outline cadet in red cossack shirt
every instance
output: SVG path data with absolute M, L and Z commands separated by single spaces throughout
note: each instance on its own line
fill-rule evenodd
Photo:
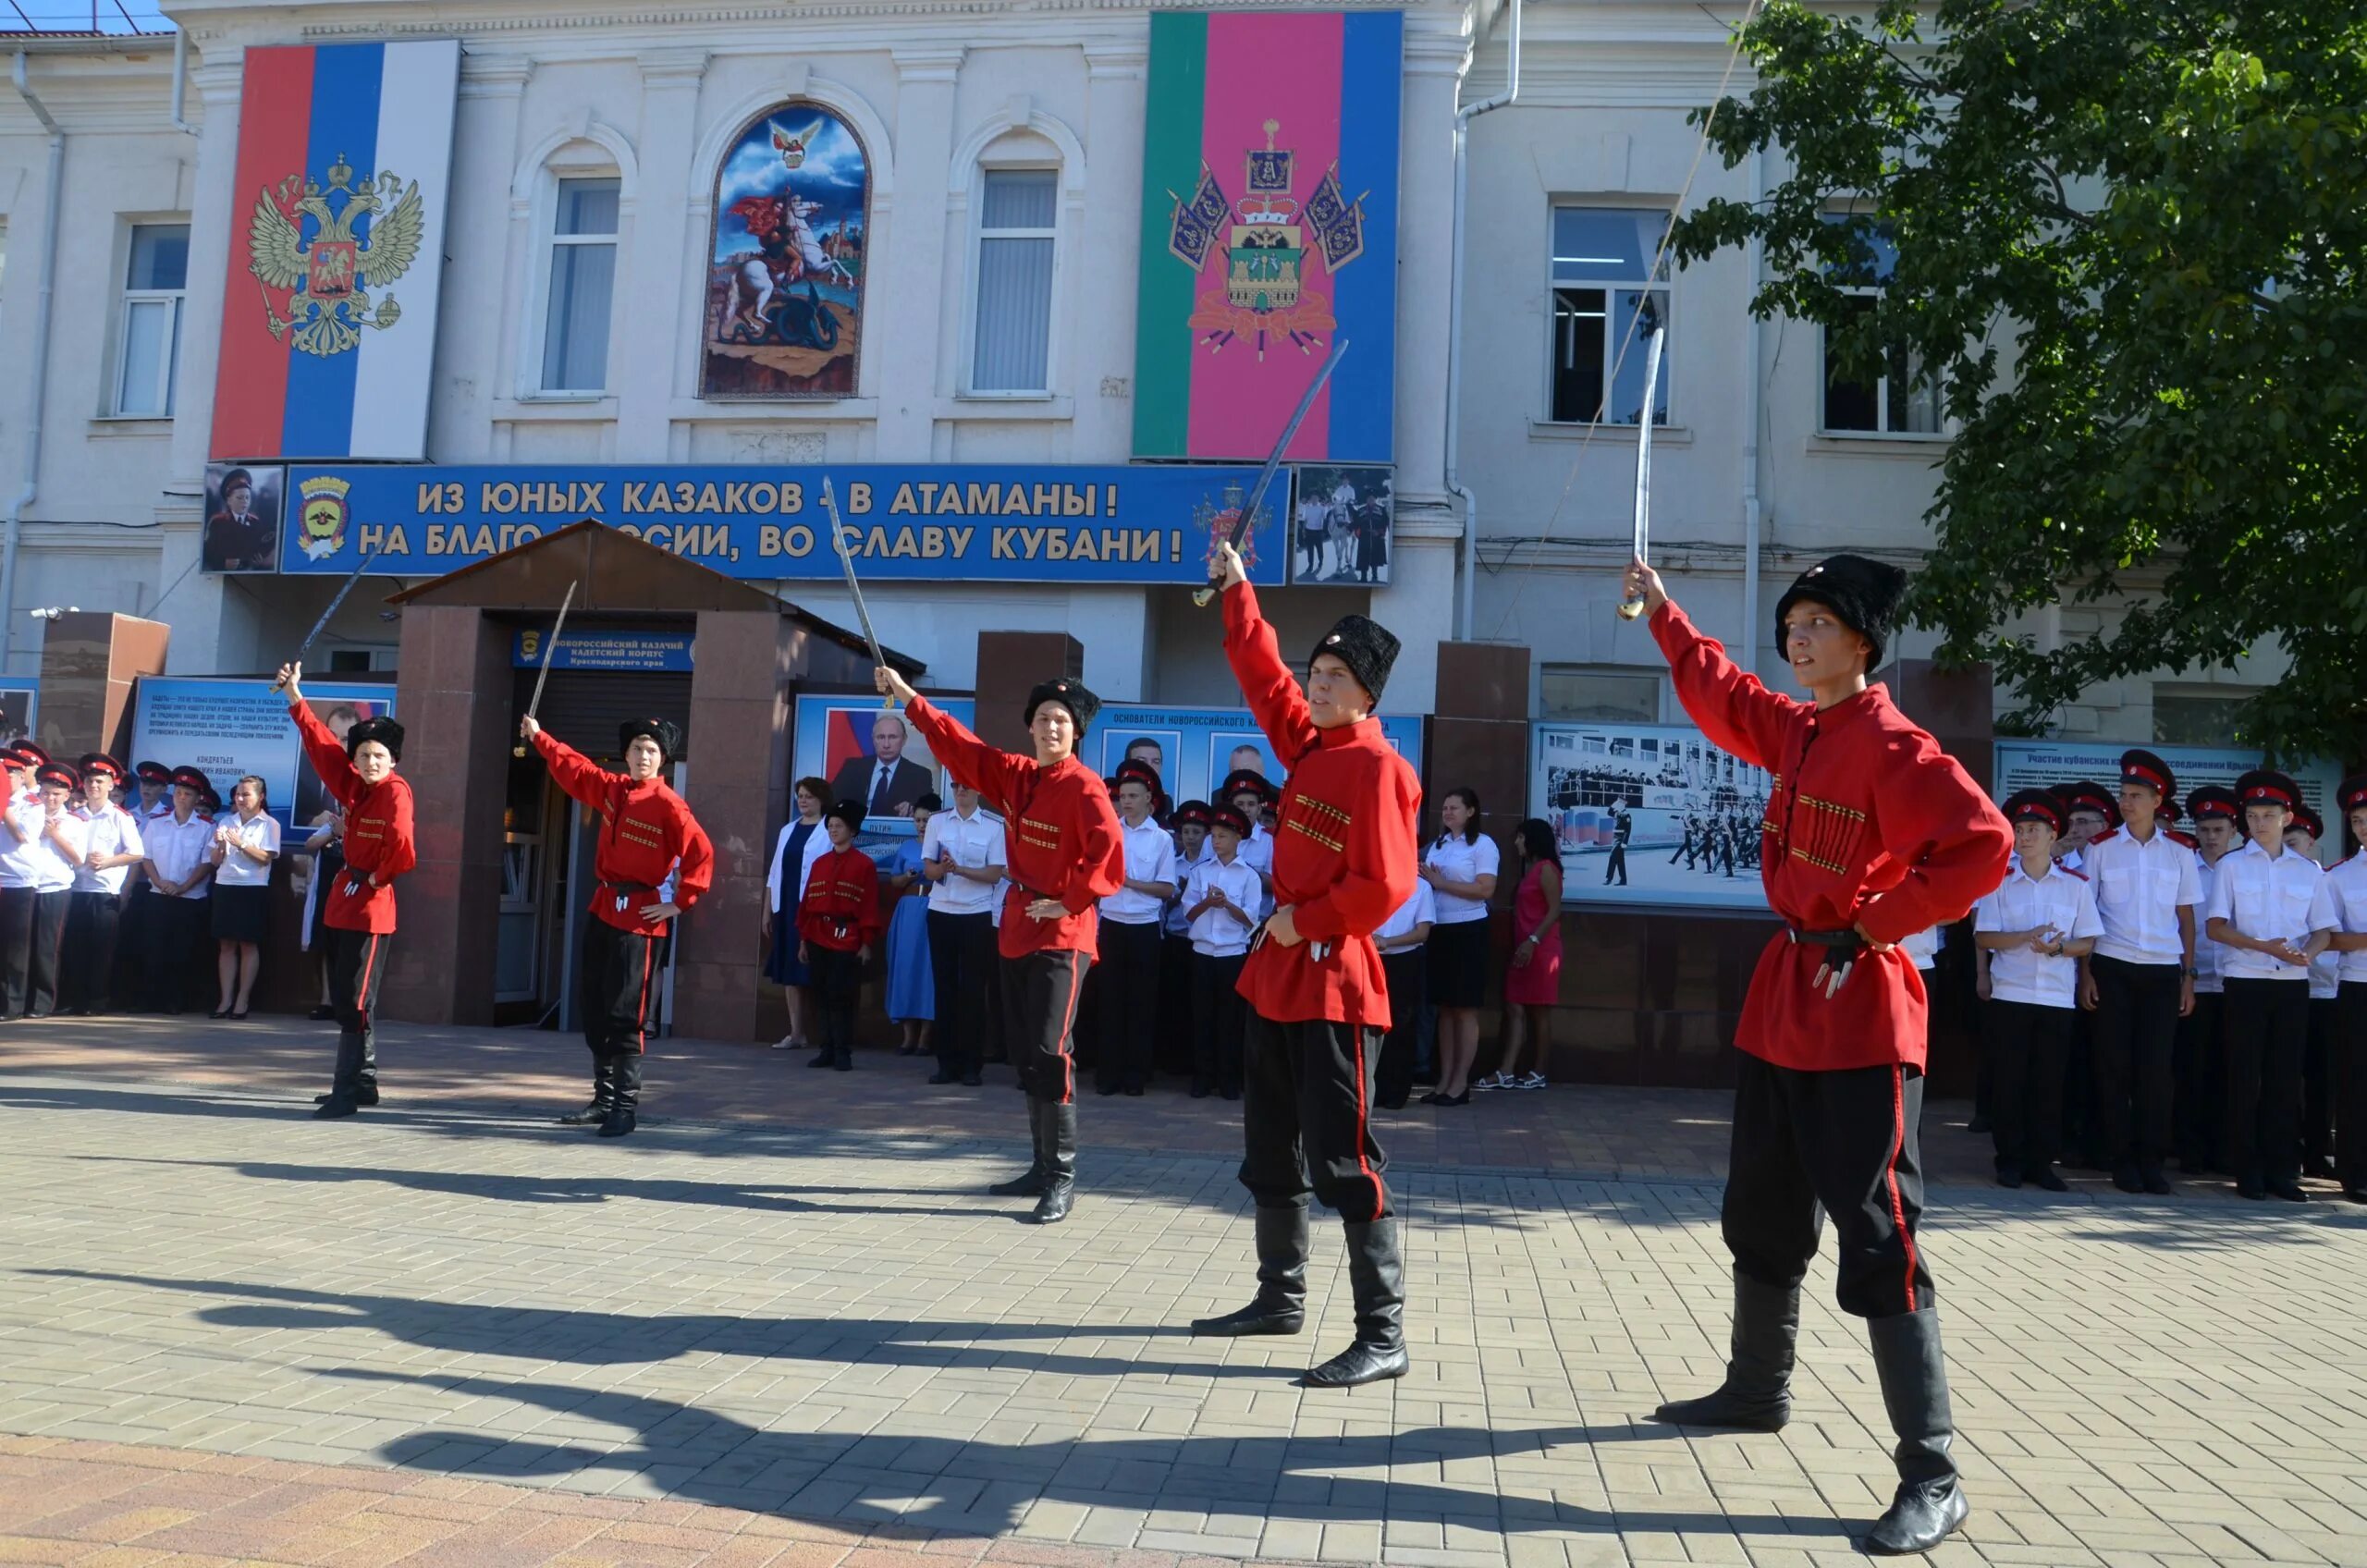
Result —
M 1829 1212 L 1838 1231 L 1839 1305 L 1869 1320 L 1874 1362 L 1897 1440 L 1898 1490 L 1863 1544 L 1877 1554 L 1924 1551 L 1956 1529 L 1968 1512 L 1951 1454 L 1953 1429 L 1932 1280 L 1916 1244 L 1922 1185 L 1919 1133 L 1928 999 L 1914 963 L 1895 944 L 1913 933 L 1957 920 L 2005 879 L 2013 831 L 1981 790 L 1866 676 L 1879 665 L 1907 582 L 1903 570 L 1859 556 L 1836 555 L 1799 576 L 1776 606 L 1777 637 L 1810 702 L 1775 696 L 1692 626 L 1643 561 L 1630 565 L 1625 596 L 1643 603 L 1686 710 L 1714 745 L 1774 776 L 1762 829 L 1761 877 L 1771 906 L 1786 925 L 1760 956 L 1735 1034 L 1741 1061 L 1722 1223 L 1735 1268 L 1735 1309 L 1728 1377 L 1714 1394 L 1660 1407 L 1664 1422 L 1773 1431 L 1787 1421 L 1802 1280 Z
M 643 1076 L 643 1060 L 659 970 L 658 942 L 670 937 L 676 918 L 692 908 L 712 885 L 713 847 L 682 799 L 662 781 L 663 771 L 681 752 L 681 733 L 671 721 L 656 717 L 627 720 L 619 728 L 624 774 L 610 773 L 545 731 L 530 716 L 521 721 L 521 733 L 538 750 L 562 790 L 601 816 L 590 910 L 597 918 L 584 923 L 579 970 L 579 993 L 585 1041 L 594 1060 L 594 1098 L 588 1106 L 559 1120 L 570 1126 L 597 1123 L 600 1136 L 618 1138 L 634 1131 Z
M 1404 1376 L 1409 1365 L 1402 1333 L 1403 1285 L 1399 1235 L 1382 1173 L 1386 1160 L 1368 1126 L 1375 1065 L 1392 1019 L 1385 974 L 1371 936 L 1416 888 L 1420 786 L 1371 717 L 1399 650 L 1399 639 L 1360 614 L 1343 618 L 1309 656 L 1306 692 L 1283 661 L 1236 551 L 1220 548 L 1226 654 L 1254 716 L 1288 771 L 1272 842 L 1271 889 L 1275 907 L 1243 970 L 1238 987 L 1252 1008 L 1245 1054 L 1243 1182 L 1256 1198 L 1259 1290 L 1248 1307 L 1193 1323 L 1198 1335 L 1295 1334 L 1303 1327 L 1309 1193 L 1343 1215 L 1357 1331 L 1352 1347 L 1305 1374 L 1307 1386 L 1343 1387 Z
M 1075 754 L 1098 708 L 1098 699 L 1079 681 L 1062 677 L 1032 689 L 1024 712 L 1036 754 L 1023 757 L 994 749 L 921 696 L 894 670 L 882 667 L 874 675 L 879 691 L 896 699 L 958 784 L 975 790 L 1004 822 L 1008 889 L 1000 927 L 1005 1035 L 1029 1097 L 1035 1160 L 1023 1175 L 988 1189 L 999 1195 L 1036 1195 L 1036 1223 L 1056 1223 L 1067 1218 L 1073 1203 L 1075 1148 L 1073 1027 L 1084 980 L 1098 954 L 1098 901 L 1122 888 L 1126 871 L 1121 826 L 1104 781 Z
M 808 1065 L 851 1071 L 855 1016 L 865 962 L 884 926 L 878 902 L 877 864 L 854 844 L 867 808 L 862 801 L 840 801 L 825 811 L 823 822 L 831 848 L 813 864 L 795 918 L 801 941 L 800 960 L 808 965 L 820 1011 L 821 1049 Z
M 313 1114 L 324 1119 L 351 1116 L 359 1107 L 379 1104 L 374 1040 L 375 1004 L 396 922 L 395 880 L 416 865 L 412 791 L 397 772 L 405 734 L 401 724 L 380 715 L 351 724 L 342 741 L 307 706 L 300 691 L 300 665 L 288 665 L 278 672 L 302 746 L 329 795 L 345 807 L 346 864 L 328 888 L 322 922 L 328 949 L 330 995 L 340 1030 L 333 1085 Z

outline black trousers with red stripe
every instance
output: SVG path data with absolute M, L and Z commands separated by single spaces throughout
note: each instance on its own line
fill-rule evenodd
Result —
M 1238 1176 L 1260 1207 L 1305 1207 L 1311 1194 L 1352 1223 L 1367 1222 L 1393 1213 L 1383 1174 L 1387 1159 L 1372 1134 L 1367 1113 L 1384 1031 L 1323 1020 L 1280 1023 L 1251 1010 L 1248 1016 L 1243 1091 L 1245 1154 Z
M 377 1088 L 377 1066 L 374 1048 L 374 1012 L 392 936 L 329 927 L 323 932 L 329 947 L 330 999 L 341 1031 L 332 1094 L 350 1098 L 359 1090 Z
M 1923 1092 L 1922 1074 L 1915 1068 L 1882 1066 L 1817 1072 L 1784 1068 L 1743 1052 L 1736 1090 L 1729 1171 L 1723 1205 L 1723 1233 L 1738 1270 L 1779 1290 L 1797 1288 L 1820 1245 L 1823 1214 L 1832 1215 L 1838 1242 L 1838 1305 L 1852 1315 L 1870 1318 L 1901 1315 L 1932 1306 L 1936 1292 L 1915 1240 L 1923 1191 L 1919 1127 Z
M 657 987 L 663 965 L 657 950 L 661 938 L 625 931 L 595 917 L 585 918 L 579 959 L 579 1004 L 584 1038 L 595 1060 L 613 1051 L 639 1056 L 645 1047 L 645 1035 L 658 1006 Z
M 1074 1094 L 1073 1035 L 1078 1005 L 1093 961 L 1076 949 L 1048 949 L 1001 961 L 1001 990 L 1007 1047 L 1031 1100 L 1058 1104 L 1073 1103 Z

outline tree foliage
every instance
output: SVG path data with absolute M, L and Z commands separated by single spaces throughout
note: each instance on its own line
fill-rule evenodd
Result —
M 1902 362 L 1927 368 L 1958 423 L 1931 511 L 1935 546 L 1913 590 L 1915 619 L 1942 634 L 1944 659 L 1989 662 L 2021 706 L 2008 721 L 2040 727 L 2094 683 L 2165 669 L 2243 669 L 2256 643 L 2280 647 L 2291 669 L 2243 709 L 2244 736 L 2281 755 L 2367 759 L 2367 306 L 2361 281 L 2367 227 L 2367 6 L 2354 0 L 1895 0 L 1850 15 L 1773 0 L 1746 30 L 1758 85 L 1696 117 L 1730 167 L 1766 147 L 1783 176 L 1761 202 L 1711 201 L 1676 225 L 1674 250 L 1686 262 L 1759 238 L 1768 270 L 1752 308 L 1826 325 L 1840 370 L 1864 378 Z M 2017 617 L 2054 604 L 2100 606 L 2104 631 L 2046 648 L 2001 630 Z M 1896 264 L 1872 310 L 1847 291 L 1871 280 L 1877 234 L 1896 245 Z

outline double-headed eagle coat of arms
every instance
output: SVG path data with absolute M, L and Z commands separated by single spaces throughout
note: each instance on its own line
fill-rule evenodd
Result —
M 275 338 L 292 337 L 293 348 L 325 358 L 356 347 L 365 327 L 386 329 L 400 317 L 400 307 L 390 294 L 382 294 L 373 309 L 369 289 L 386 289 L 411 266 L 421 250 L 425 224 L 425 207 L 416 180 L 406 184 L 390 170 L 354 185 L 355 174 L 341 153 L 326 172 L 326 186 L 298 173 L 260 193 L 249 225 L 251 269 L 262 289 L 268 325 Z M 285 316 L 274 305 L 273 290 L 290 291 Z M 367 237 L 356 232 L 368 217 Z

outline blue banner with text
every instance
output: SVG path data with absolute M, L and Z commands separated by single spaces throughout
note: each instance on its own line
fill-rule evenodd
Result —
M 843 569 L 829 539 L 822 483 L 830 482 L 847 544 L 862 577 L 885 581 L 987 581 L 1097 583 L 1198 583 L 1207 581 L 1213 540 L 1229 535 L 1256 475 L 1251 468 L 1189 465 L 1136 466 L 854 464 L 774 468 L 711 466 L 294 466 L 288 474 L 281 572 L 341 575 L 383 545 L 374 571 L 394 576 L 442 575 L 583 520 L 601 521 L 728 576 L 754 581 L 837 579 Z M 1288 565 L 1278 524 L 1289 496 L 1284 484 L 1269 489 L 1243 548 L 1257 583 L 1282 583 Z

